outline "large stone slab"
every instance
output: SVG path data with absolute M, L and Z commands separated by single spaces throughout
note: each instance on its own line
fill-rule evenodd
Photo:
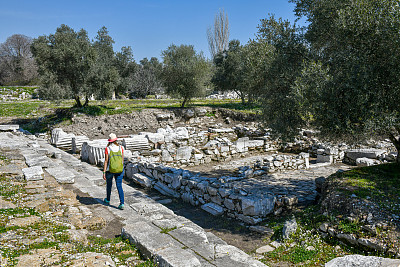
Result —
M 185 146 L 183 147 L 179 147 L 176 152 L 176 160 L 190 160 L 192 153 L 193 149 L 194 148 L 189 146 Z
M 43 174 L 44 174 L 43 170 L 41 166 L 33 166 L 35 167 L 30 167 L 22 169 L 23 175 L 24 173 L 25 180 L 30 181 L 42 180 L 44 179 Z
M 381 155 L 385 153 L 385 150 L 377 149 L 353 149 L 345 151 L 345 156 L 355 161 L 358 158 L 365 158 L 376 159 Z
M 46 156 L 41 156 L 37 154 L 26 154 L 24 155 L 26 163 L 29 167 L 38 166 L 40 166 L 46 168 L 51 166 L 52 165 L 52 161 Z
M 206 211 L 210 213 L 215 216 L 220 215 L 222 215 L 224 212 L 223 208 L 221 206 L 214 203 L 207 203 L 203 205 L 202 204 L 201 208 Z
M 0 174 L 13 175 L 17 176 L 17 177 L 21 176 L 22 178 L 23 174 L 20 167 L 18 165 L 14 164 L 7 164 L 9 165 L 1 166 L 0 167 Z
M 347 255 L 349 256 L 339 257 L 334 259 L 325 264 L 325 267 L 380 267 L 396 267 L 400 266 L 400 259 L 392 259 L 372 256 L 352 255 Z
M 168 247 L 160 251 L 155 255 L 154 260 L 158 266 L 179 267 L 194 267 L 203 266 L 200 261 L 196 258 L 195 254 L 190 250 L 185 249 L 177 247 Z
M 19 125 L 0 125 L 0 131 L 17 131 L 19 129 Z
M 267 194 L 269 195 L 264 195 L 263 197 L 259 196 L 250 196 L 242 197 L 241 200 L 241 208 L 244 215 L 257 216 L 265 216 L 273 212 L 274 210 L 275 200 L 275 196 L 271 194 L 271 195 Z
M 174 230 L 168 233 L 177 240 L 193 250 L 198 254 L 204 258 L 208 260 L 213 260 L 215 255 L 214 244 L 210 244 L 208 240 L 207 236 L 204 230 L 200 228 L 193 228 L 185 226 Z
M 134 223 L 130 223 L 122 228 L 122 236 L 129 239 L 130 242 L 136 245 L 136 246 L 141 252 L 145 257 L 150 258 L 157 255 L 159 251 L 168 248 L 172 248 L 177 251 L 182 247 L 182 244 L 177 241 L 170 236 L 169 235 L 160 233 L 161 229 L 144 221 Z M 173 265 L 164 265 L 167 266 L 175 266 Z
M 215 259 L 213 262 L 216 266 L 221 267 L 266 267 L 266 265 L 254 259 L 244 252 L 237 248 L 233 246 L 229 245 L 216 245 L 215 250 L 216 251 L 215 255 Z
M 56 179 L 57 182 L 61 184 L 69 184 L 74 183 L 74 181 L 75 175 L 70 171 L 64 168 L 59 166 L 60 167 L 48 168 L 46 170 L 47 172 Z
M 167 186 L 159 181 L 154 185 L 154 189 L 155 189 L 161 193 L 161 194 L 178 198 L 180 197 L 180 194 Z
M 140 173 L 134 173 L 136 174 L 132 174 L 130 178 L 131 179 L 136 183 L 142 186 L 147 188 L 151 187 L 154 180 L 154 179 L 148 176 L 144 175 Z

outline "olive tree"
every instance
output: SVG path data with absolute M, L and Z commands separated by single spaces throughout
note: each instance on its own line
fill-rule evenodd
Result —
M 321 130 L 322 135 L 334 138 L 355 138 L 360 140 L 377 135 L 385 135 L 391 140 L 396 148 L 400 152 L 400 106 L 398 101 L 400 94 L 400 9 L 398 0 L 387 0 L 383 1 L 365 0 L 292 0 L 296 5 L 295 11 L 298 16 L 305 16 L 309 22 L 305 36 L 309 42 L 313 57 L 303 70 L 302 75 L 297 79 L 295 87 L 298 96 L 308 113 L 312 114 L 310 122 Z
M 180 107 L 184 107 L 187 102 L 194 97 L 201 96 L 205 94 L 206 87 L 210 79 L 210 71 L 211 69 L 210 64 L 201 53 L 197 54 L 192 45 L 179 45 L 181 46 L 171 45 L 168 49 L 162 52 L 163 61 L 162 80 L 167 94 L 184 98 Z
M 64 24 L 57 28 L 55 34 L 40 36 L 34 40 L 31 49 L 36 62 L 39 68 L 38 70 L 40 75 L 41 85 L 41 89 L 39 93 L 41 97 L 52 98 L 74 98 L 78 107 L 82 107 L 81 97 L 86 98 L 85 105 L 87 105 L 89 97 L 93 90 L 88 90 L 87 78 L 94 63 L 96 58 L 96 52 L 91 44 L 86 31 L 82 29 L 76 32 L 68 26 Z

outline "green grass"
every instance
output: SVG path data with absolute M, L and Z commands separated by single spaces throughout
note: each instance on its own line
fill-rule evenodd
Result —
M 362 199 L 367 199 L 376 203 L 380 206 L 380 208 L 394 214 L 400 214 L 400 165 L 395 163 L 394 163 L 358 168 L 354 169 L 350 171 L 341 173 L 337 175 L 336 179 L 340 180 L 343 184 L 343 189 L 347 194 L 351 195 L 353 194 Z

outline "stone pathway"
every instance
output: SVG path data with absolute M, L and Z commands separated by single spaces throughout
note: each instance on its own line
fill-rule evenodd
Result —
M 119 210 L 115 207 L 119 204 L 118 195 L 114 190 L 111 199 L 111 204 L 108 208 L 115 216 L 120 217 L 123 224 L 122 234 L 137 246 L 146 257 L 151 257 L 160 266 L 266 266 L 235 247 L 228 244 L 213 234 L 205 231 L 197 225 L 183 217 L 177 215 L 167 208 L 153 200 L 141 192 L 127 185 L 123 184 L 125 194 L 126 210 Z M 55 177 L 59 183 L 70 183 L 72 187 L 86 193 L 98 203 L 102 203 L 105 193 L 105 188 L 101 170 L 81 161 L 69 154 L 51 146 L 44 139 L 37 139 L 33 136 L 19 136 L 9 133 L 0 133 L 0 144 L 3 149 L 21 149 L 26 160 L 31 167 L 39 166 L 48 168 Z M 53 159 L 43 155 L 54 155 Z

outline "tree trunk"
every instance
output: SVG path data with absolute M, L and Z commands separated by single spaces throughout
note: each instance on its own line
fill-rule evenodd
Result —
M 85 102 L 83 106 L 85 107 L 88 106 L 89 100 L 88 96 L 85 96 Z
M 81 108 L 82 106 L 79 96 L 75 96 L 76 106 L 76 107 Z
M 400 164 L 400 135 L 395 136 L 393 133 L 390 133 L 389 136 L 389 138 L 395 147 L 397 151 L 397 155 L 396 162 L 398 164 Z M 398 132 L 398 134 L 400 134 L 399 130 L 397 130 Z
M 181 103 L 181 108 L 184 108 L 187 101 L 187 98 L 184 98 L 182 104 Z

